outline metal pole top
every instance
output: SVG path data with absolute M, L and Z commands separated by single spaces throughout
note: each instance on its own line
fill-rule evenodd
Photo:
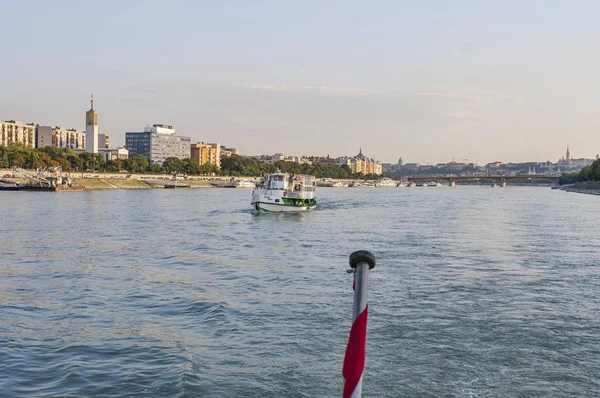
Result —
M 375 256 L 369 251 L 364 250 L 360 250 L 352 253 L 349 258 L 350 267 L 355 268 L 361 262 L 366 262 L 369 266 L 369 270 L 373 269 L 376 263 Z

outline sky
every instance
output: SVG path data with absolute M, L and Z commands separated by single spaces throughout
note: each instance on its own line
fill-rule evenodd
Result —
M 125 131 L 142 131 L 145 126 L 157 123 L 172 124 L 179 134 L 190 136 L 193 141 L 216 142 L 241 149 L 242 154 L 328 155 L 337 157 L 362 153 L 383 162 L 446 162 L 452 160 L 485 163 L 493 161 L 557 161 L 570 145 L 572 156 L 592 158 L 600 151 L 600 1 L 463 1 L 350 1 L 307 0 L 239 1 L 138 1 L 22 0 L 2 2 L 2 20 L 0 76 L 0 118 L 83 129 L 91 92 L 94 96 L 100 132 L 109 133 L 111 146 L 122 146 Z

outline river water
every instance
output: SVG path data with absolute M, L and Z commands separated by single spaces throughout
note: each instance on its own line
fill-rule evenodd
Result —
M 252 215 L 249 190 L 207 189 L 171 190 L 119 190 L 67 193 L 2 192 L 0 196 L 0 396 L 9 397 L 340 397 L 343 385 L 341 369 L 351 321 L 352 303 L 352 276 L 346 273 L 349 253 L 361 249 L 372 250 L 379 264 L 370 274 L 367 360 L 363 384 L 365 397 L 600 397 L 600 197 L 553 191 L 544 187 L 510 187 L 493 189 L 486 187 L 318 189 L 319 210 L 301 215 Z

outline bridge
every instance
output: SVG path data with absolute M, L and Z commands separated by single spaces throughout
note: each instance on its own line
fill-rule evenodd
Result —
M 450 176 L 428 175 L 421 176 L 411 176 L 406 178 L 411 182 L 436 181 L 447 181 L 449 186 L 455 186 L 457 181 L 472 180 L 487 180 L 498 181 L 502 187 L 505 187 L 509 181 L 522 180 L 544 180 L 558 183 L 559 176 L 539 175 L 495 175 L 473 176 Z

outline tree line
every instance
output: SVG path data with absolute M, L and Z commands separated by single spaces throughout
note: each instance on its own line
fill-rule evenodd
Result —
M 382 176 L 372 174 L 366 175 L 358 173 L 353 173 L 348 165 L 318 164 L 301 164 L 294 162 L 279 161 L 272 164 L 260 161 L 256 159 L 233 155 L 221 158 L 221 168 L 208 164 L 199 165 L 194 159 L 188 158 L 183 159 L 172 157 L 166 159 L 162 166 L 157 164 L 150 165 L 147 159 L 141 155 L 130 158 L 105 161 L 101 155 L 84 152 L 76 153 L 74 149 L 52 147 L 30 148 L 22 144 L 10 144 L 6 146 L 0 146 L 0 168 L 10 168 L 14 166 L 30 169 L 61 166 L 64 172 L 79 172 L 83 171 L 104 172 L 155 173 L 178 173 L 190 175 L 256 176 L 272 173 L 278 170 L 288 173 L 313 175 L 318 178 L 363 179 L 375 179 Z
M 560 185 L 573 183 L 577 182 L 594 181 L 600 181 L 600 159 L 598 159 L 591 164 L 585 167 L 578 171 L 570 173 L 564 173 L 559 179 L 559 183 Z
M 233 155 L 221 159 L 221 171 L 233 176 L 257 176 L 272 173 L 278 170 L 285 173 L 312 175 L 318 178 L 353 179 L 377 179 L 382 175 L 370 174 L 354 173 L 347 164 L 340 165 L 315 163 L 317 164 L 291 162 L 287 161 L 279 161 L 272 163 L 263 162 L 256 159 L 244 157 L 237 155 Z M 388 176 L 386 173 L 382 176 Z

